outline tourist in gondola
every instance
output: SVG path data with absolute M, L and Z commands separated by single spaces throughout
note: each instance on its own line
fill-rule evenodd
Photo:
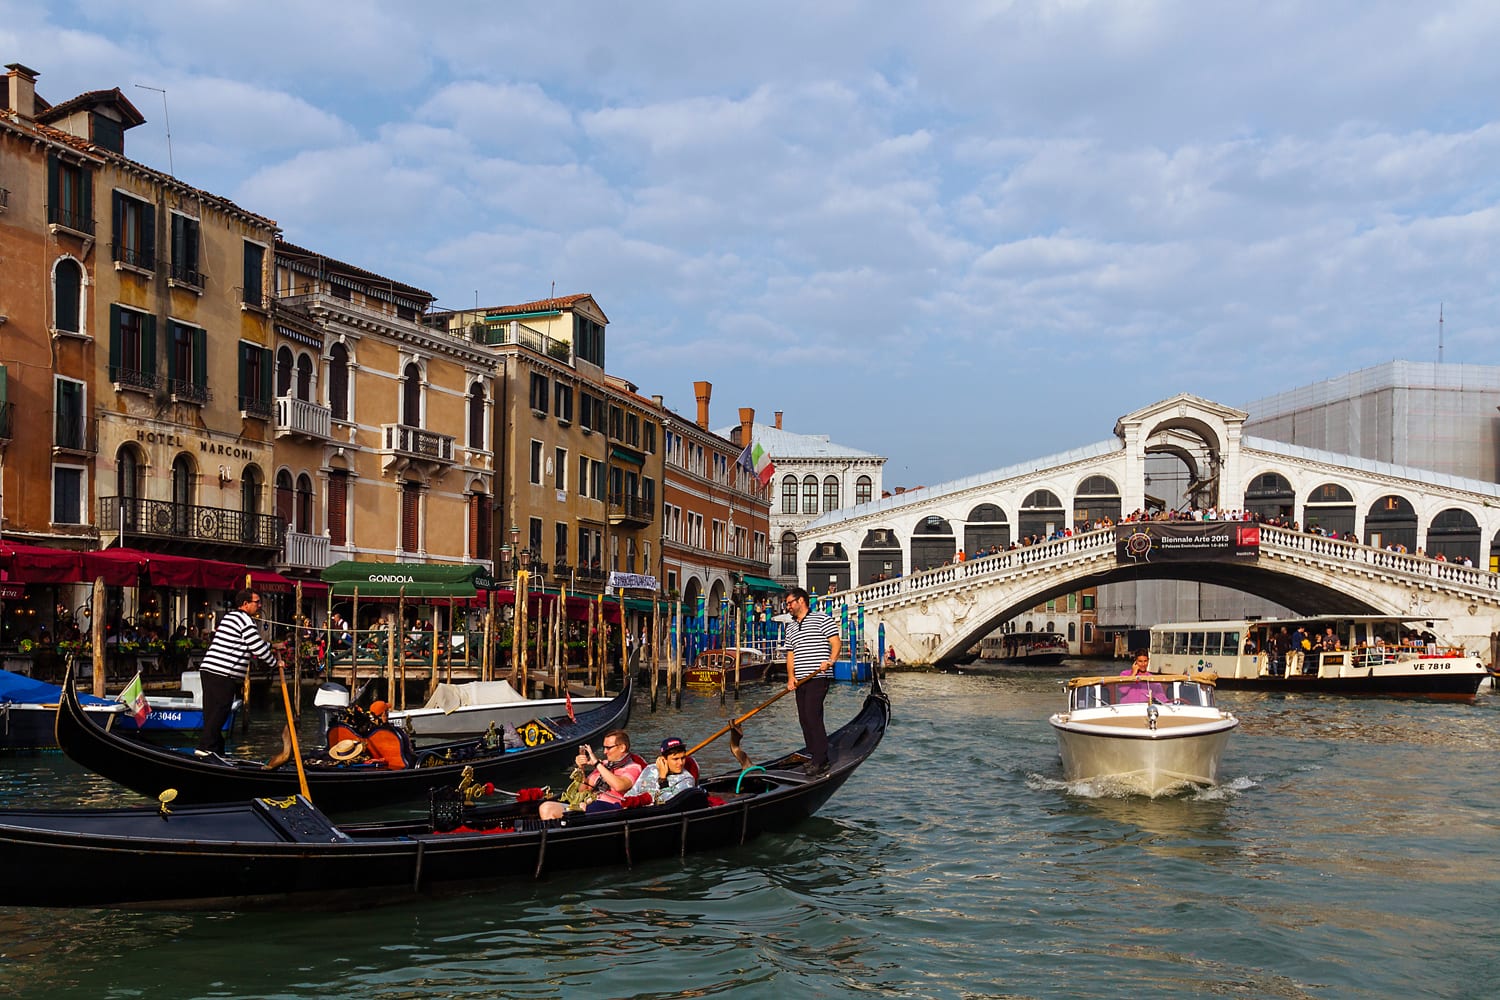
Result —
M 594 812 L 619 808 L 625 804 L 633 804 L 632 800 L 639 796 L 648 796 L 651 804 L 659 804 L 696 785 L 696 778 L 688 769 L 688 749 L 684 741 L 677 737 L 670 737 L 661 741 L 659 755 L 654 764 L 645 768 L 620 804 L 607 804 L 599 802 L 590 805 L 589 811 Z
M 642 773 L 643 766 L 630 752 L 630 740 L 626 730 L 614 730 L 607 733 L 602 742 L 604 757 L 600 759 L 589 745 L 581 746 L 576 757 L 572 783 L 562 801 L 551 800 L 540 803 L 539 816 L 544 820 L 561 818 L 568 810 L 582 810 L 597 800 L 618 806 Z
M 234 701 L 244 684 L 253 660 L 269 667 L 276 662 L 274 651 L 254 619 L 261 607 L 260 595 L 252 590 L 240 590 L 235 597 L 235 609 L 222 617 L 200 667 L 203 693 L 203 726 L 195 754 L 202 756 L 222 753 L 224 749 L 223 727 Z

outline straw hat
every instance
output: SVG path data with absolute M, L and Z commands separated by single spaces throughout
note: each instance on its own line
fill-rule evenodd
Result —
M 364 753 L 365 747 L 362 741 L 355 739 L 345 739 L 329 748 L 328 754 L 333 759 L 339 761 L 351 761 L 356 759 Z

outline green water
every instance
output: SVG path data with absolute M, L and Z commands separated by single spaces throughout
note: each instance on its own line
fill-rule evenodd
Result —
M 896 719 L 882 748 L 816 818 L 789 833 L 730 852 L 577 877 L 559 876 L 489 892 L 336 913 L 179 914 L 0 909 L 0 994 L 19 997 L 168 998 L 688 997 L 1316 997 L 1490 997 L 1500 993 L 1497 889 L 1500 812 L 1492 765 L 1500 742 L 1500 697 L 1486 692 L 1474 703 L 1368 701 L 1226 693 L 1220 699 L 1244 720 L 1226 754 L 1222 788 L 1160 801 L 1099 796 L 1063 785 L 1047 715 L 1059 708 L 1061 671 L 1034 670 L 1001 676 L 900 674 L 889 678 Z M 107 804 L 138 800 L 54 755 L 0 760 L 0 801 Z M 762 687 L 736 705 L 689 694 L 682 710 L 637 708 L 631 728 L 638 744 L 674 734 L 694 742 L 772 692 Z M 761 756 L 798 742 L 789 698 L 747 724 L 747 748 Z M 830 721 L 851 716 L 862 694 L 837 686 L 828 701 Z M 249 742 L 272 742 L 264 711 Z M 728 766 L 728 753 L 715 746 L 705 764 Z

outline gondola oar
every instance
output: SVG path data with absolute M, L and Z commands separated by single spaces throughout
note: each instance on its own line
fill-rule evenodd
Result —
M 693 747 L 688 752 L 689 756 L 693 755 L 725 734 L 737 729 L 741 723 L 747 720 L 795 689 L 783 687 L 779 692 L 758 706 L 746 713 L 736 718 L 716 732 Z M 826 664 L 821 666 L 806 678 L 798 682 L 798 686 L 830 667 Z
M 310 802 L 312 800 L 300 751 L 297 740 L 295 724 L 290 697 L 286 683 L 283 660 L 279 656 L 277 661 L 281 687 L 287 718 L 287 725 L 291 740 L 292 757 L 295 762 L 301 795 Z

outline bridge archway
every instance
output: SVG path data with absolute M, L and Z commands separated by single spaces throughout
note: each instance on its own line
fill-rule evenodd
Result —
M 984 503 L 976 506 L 970 510 L 965 524 L 964 549 L 969 555 L 987 551 L 992 547 L 1004 550 L 1010 543 L 1010 529 L 1005 512 L 996 504 Z
M 1296 494 L 1288 478 L 1276 472 L 1265 472 L 1253 477 L 1245 492 L 1244 509 L 1266 520 L 1276 519 L 1290 523 L 1296 519 Z
M 821 594 L 850 589 L 851 583 L 849 556 L 841 543 L 834 542 L 823 542 L 817 544 L 809 559 L 806 577 L 809 589 Z
M 1073 525 L 1076 529 L 1087 530 L 1095 523 L 1107 518 L 1118 523 L 1122 515 L 1122 501 L 1119 488 L 1113 479 L 1105 475 L 1096 474 L 1086 477 L 1076 488 L 1073 504 Z
M 1031 492 L 1022 502 L 1018 518 L 1018 531 L 1022 539 L 1045 539 L 1065 526 L 1065 512 L 1062 503 L 1053 491 L 1045 489 L 1039 489 Z
M 1304 508 L 1303 525 L 1310 530 L 1319 529 L 1326 533 L 1337 534 L 1341 536 L 1354 534 L 1356 530 L 1356 508 L 1350 491 L 1343 486 L 1335 483 L 1325 483 L 1312 490 Z
M 950 562 L 955 552 L 955 540 L 951 523 L 940 515 L 930 515 L 918 521 L 914 529 L 911 544 L 912 555 L 911 560 L 913 571 L 929 569 Z
M 1457 508 L 1450 508 L 1442 511 L 1434 517 L 1428 529 L 1426 550 L 1428 555 L 1435 558 L 1441 554 L 1446 561 L 1461 563 L 1466 557 L 1474 565 L 1480 565 L 1480 534 L 1478 522 L 1470 512 Z
M 1400 494 L 1387 494 L 1376 501 L 1367 513 L 1365 528 L 1365 544 L 1378 548 L 1390 548 L 1397 545 L 1404 546 L 1407 552 L 1415 552 L 1418 546 L 1417 541 L 1418 521 L 1413 504 Z

